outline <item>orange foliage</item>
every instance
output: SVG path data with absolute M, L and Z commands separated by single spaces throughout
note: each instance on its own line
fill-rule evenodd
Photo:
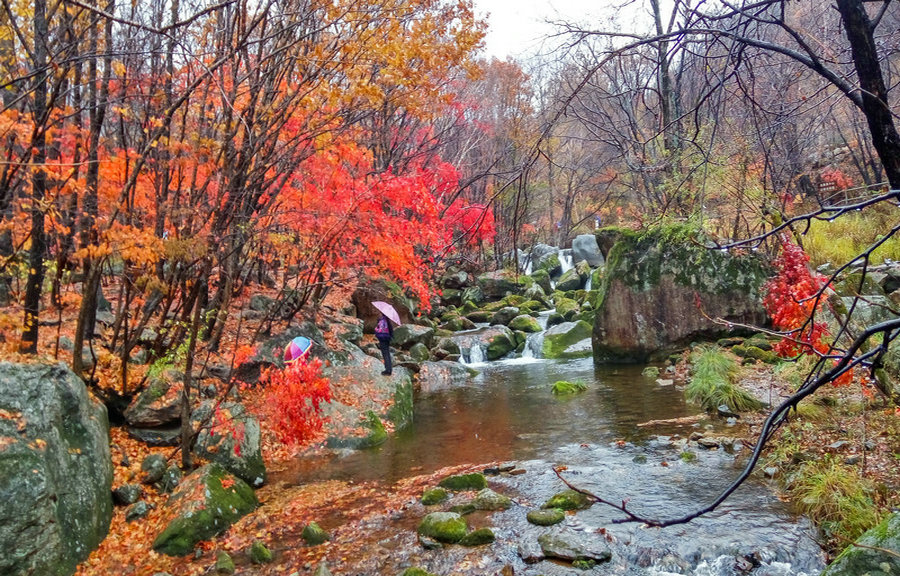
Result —
M 332 395 L 329 380 L 321 375 L 322 364 L 317 358 L 309 362 L 294 362 L 282 369 L 272 367 L 264 370 L 260 380 L 266 387 L 266 400 L 263 406 L 264 416 L 284 444 L 291 446 L 300 446 L 312 439 L 322 429 L 324 421 L 321 415 L 322 404 L 331 401 Z

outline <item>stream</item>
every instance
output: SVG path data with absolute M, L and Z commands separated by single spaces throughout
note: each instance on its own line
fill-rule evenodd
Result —
M 711 501 L 739 472 L 750 447 L 729 451 L 704 449 L 685 441 L 695 431 L 741 437 L 740 427 L 729 428 L 722 419 L 708 419 L 684 400 L 683 390 L 641 375 L 642 366 L 595 366 L 591 358 L 565 361 L 520 358 L 476 365 L 479 375 L 459 387 L 417 394 L 413 425 L 393 435 L 384 445 L 365 451 L 350 451 L 337 457 L 297 460 L 289 473 L 300 483 L 330 479 L 379 482 L 387 487 L 401 479 L 426 474 L 458 464 L 512 463 L 522 474 L 489 477 L 489 486 L 517 503 L 508 511 L 475 514 L 469 525 L 492 526 L 497 538 L 493 544 L 476 548 L 453 546 L 437 551 L 424 550 L 411 535 L 387 537 L 385 532 L 368 545 L 385 548 L 378 568 L 358 566 L 354 574 L 399 574 L 404 566 L 419 565 L 436 574 L 496 574 L 507 565 L 517 574 L 603 574 L 727 576 L 747 574 L 762 576 L 813 576 L 825 566 L 808 520 L 794 515 L 774 494 L 774 487 L 755 475 L 715 512 L 685 524 L 657 530 L 633 523 L 613 523 L 623 515 L 601 504 L 568 516 L 561 529 L 606 540 L 613 552 L 613 560 L 586 571 L 548 560 L 526 565 L 518 553 L 519 544 L 547 530 L 527 523 L 525 514 L 565 488 L 551 468 L 565 464 L 567 480 L 613 502 L 628 501 L 629 509 L 653 518 L 675 518 Z M 555 397 L 550 390 L 555 380 L 581 381 L 588 385 L 587 391 L 567 397 Z M 411 531 L 427 510 L 418 502 L 407 511 L 416 518 L 385 520 L 383 528 L 392 523 Z M 690 423 L 638 425 L 652 421 L 692 416 Z

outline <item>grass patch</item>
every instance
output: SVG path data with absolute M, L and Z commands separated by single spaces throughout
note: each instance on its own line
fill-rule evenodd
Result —
M 762 403 L 740 388 L 736 383 L 740 368 L 734 357 L 725 353 L 718 347 L 698 348 L 692 355 L 692 379 L 684 391 L 688 400 L 700 404 L 706 411 L 712 411 L 724 404 L 731 410 L 739 412 L 758 409 L 762 407 Z
M 816 266 L 827 263 L 842 263 L 850 261 L 866 248 L 882 237 L 880 232 L 891 229 L 900 217 L 900 209 L 890 206 L 880 206 L 875 209 L 845 215 L 832 222 L 813 220 L 803 242 L 804 248 L 809 255 L 812 264 Z M 888 240 L 872 254 L 872 264 L 882 264 L 885 259 L 900 260 L 900 238 L 894 237 Z M 839 237 L 841 241 L 834 241 Z
M 844 465 L 827 457 L 820 460 L 811 460 L 802 464 L 790 478 L 787 487 L 791 497 L 801 513 L 808 516 L 819 527 L 831 546 L 837 549 L 858 538 L 863 532 L 877 524 L 880 520 L 879 513 L 873 502 L 874 487 L 871 482 L 860 476 L 856 469 Z

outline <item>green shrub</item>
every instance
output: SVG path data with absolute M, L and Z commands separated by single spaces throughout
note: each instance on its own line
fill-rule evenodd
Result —
M 692 378 L 685 391 L 686 396 L 690 401 L 698 403 L 707 411 L 712 411 L 723 404 L 733 411 L 740 411 L 755 410 L 762 407 L 762 403 L 737 386 L 736 382 L 740 369 L 734 357 L 725 353 L 717 346 L 707 348 L 700 348 L 692 354 Z

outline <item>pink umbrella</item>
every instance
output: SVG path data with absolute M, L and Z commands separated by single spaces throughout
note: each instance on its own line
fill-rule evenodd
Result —
M 382 301 L 373 301 L 372 305 L 381 312 L 389 319 L 397 325 L 401 324 L 398 312 L 396 310 L 392 305 L 386 302 Z
M 290 364 L 298 360 L 302 360 L 305 361 L 312 347 L 312 341 L 304 336 L 298 336 L 294 338 L 286 345 L 284 353 L 284 360 L 285 364 Z

